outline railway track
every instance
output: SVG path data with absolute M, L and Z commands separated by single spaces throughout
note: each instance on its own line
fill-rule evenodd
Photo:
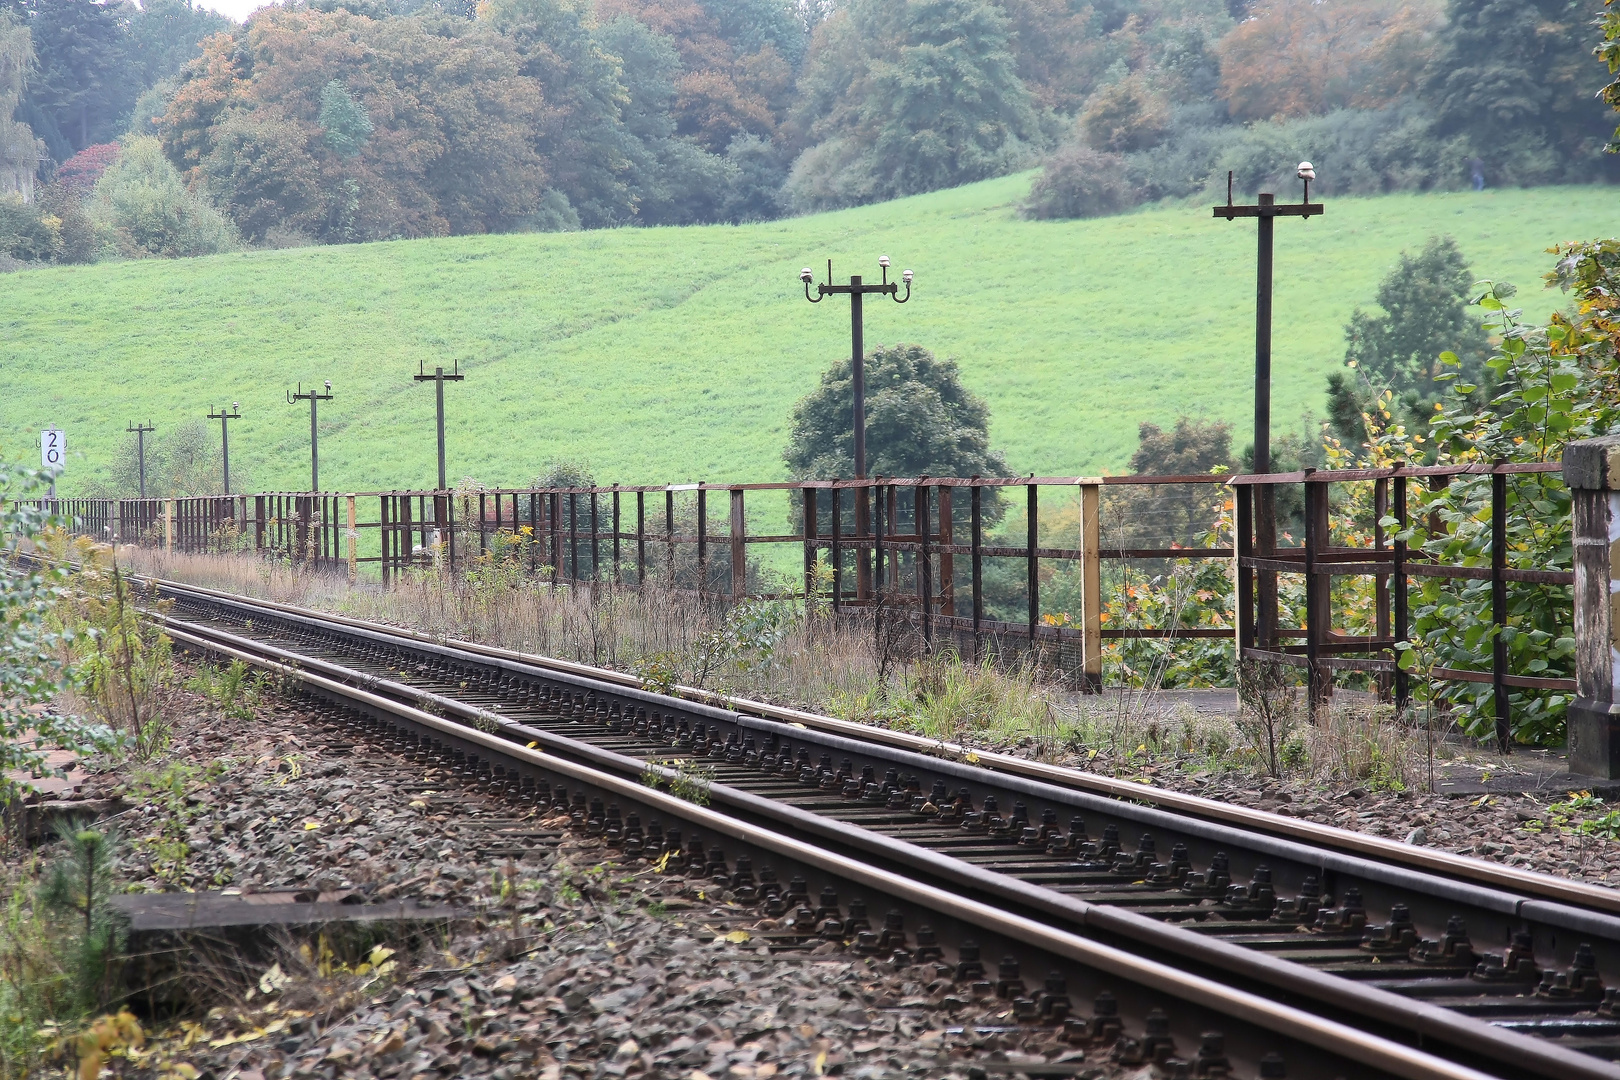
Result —
M 1122 1062 L 1154 1064 L 1163 1076 L 1619 1077 L 1620 916 L 1611 890 L 1394 844 L 1333 829 L 990 754 L 971 762 L 956 748 L 764 705 L 742 709 L 645 692 L 622 676 L 163 581 L 170 632 L 182 647 L 245 660 L 285 675 L 309 694 L 391 730 L 396 748 L 452 760 L 465 777 L 571 814 L 580 826 L 670 871 L 712 879 L 732 901 L 781 921 L 774 948 L 795 949 L 833 937 L 876 959 L 940 964 L 969 993 L 1000 994 L 1023 1021 L 1063 1025 L 1076 1043 L 1111 1042 Z M 713 770 L 705 808 L 648 788 L 649 769 L 669 781 L 694 769 Z

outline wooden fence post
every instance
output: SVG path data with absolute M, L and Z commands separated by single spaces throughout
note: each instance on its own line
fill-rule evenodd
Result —
M 1082 686 L 1087 692 L 1099 692 L 1102 688 L 1102 655 L 1101 650 L 1102 610 L 1100 568 L 1100 480 L 1088 480 L 1080 484 L 1081 504 L 1081 519 L 1079 545 L 1081 550 L 1082 604 L 1081 620 L 1082 644 Z
M 732 488 L 730 494 L 731 595 L 733 601 L 740 601 L 746 593 L 746 567 L 744 493 L 741 488 Z

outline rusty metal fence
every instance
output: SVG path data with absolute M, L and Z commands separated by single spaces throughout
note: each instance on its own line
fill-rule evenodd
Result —
M 1236 494 L 1238 648 L 1243 658 L 1281 662 L 1304 669 L 1312 703 L 1327 697 L 1335 670 L 1375 675 L 1379 690 L 1403 710 L 1412 702 L 1412 673 L 1399 664 L 1397 644 L 1409 641 L 1412 579 L 1490 582 L 1491 633 L 1474 669 L 1436 664 L 1423 667 L 1422 676 L 1437 683 L 1491 683 L 1496 739 L 1504 751 L 1510 744 L 1511 692 L 1516 689 L 1575 694 L 1572 659 L 1570 677 L 1511 671 L 1505 629 L 1509 626 L 1509 587 L 1519 584 L 1573 588 L 1573 568 L 1510 566 L 1508 487 L 1515 477 L 1562 472 L 1557 462 L 1317 471 L 1237 476 L 1229 480 Z M 1481 565 L 1444 564 L 1411 547 L 1403 538 L 1410 524 L 1408 483 L 1417 479 L 1436 491 L 1465 476 L 1490 476 L 1488 563 Z M 1330 485 L 1372 484 L 1370 545 L 1334 545 L 1330 523 Z M 1331 589 L 1334 578 L 1371 577 L 1374 585 L 1374 617 L 1370 632 L 1354 633 L 1337 627 Z M 1264 519 L 1274 509 L 1277 489 L 1295 485 L 1301 489 L 1303 535 L 1296 544 L 1279 544 Z M 1279 578 L 1302 579 L 1305 596 L 1298 625 L 1287 625 L 1278 602 Z M 1573 633 L 1573 598 L 1565 595 L 1563 625 Z M 1426 523 L 1431 534 L 1445 530 L 1445 524 L 1432 514 Z
M 820 597 L 837 616 L 864 611 L 904 615 L 927 643 L 952 642 L 966 655 L 1030 651 L 1087 687 L 1100 686 L 1104 642 L 1230 640 L 1234 658 L 1266 659 L 1305 669 L 1313 702 L 1326 694 L 1336 672 L 1363 672 L 1384 696 L 1403 706 L 1411 700 L 1410 676 L 1397 665 L 1396 643 L 1407 639 L 1409 582 L 1422 577 L 1490 580 L 1499 624 L 1506 624 L 1507 588 L 1518 582 L 1567 587 L 1573 576 L 1565 567 L 1510 567 L 1505 543 L 1497 543 L 1488 565 L 1440 565 L 1406 546 L 1382 522 L 1406 520 L 1409 480 L 1439 485 L 1460 474 L 1491 474 L 1495 536 L 1505 536 L 1505 484 L 1517 474 L 1557 472 L 1558 465 L 1502 465 L 1229 475 L 981 478 L 889 478 L 771 483 L 349 493 L 282 493 L 173 499 L 61 501 L 87 534 L 187 552 L 255 552 L 386 584 L 434 566 L 459 572 L 490 566 L 559 585 L 610 582 L 633 587 L 655 580 L 723 603 L 781 593 L 789 575 L 793 591 Z M 1132 616 L 1123 593 L 1181 560 L 1222 560 L 1234 586 L 1204 625 Z M 1506 731 L 1512 689 L 1574 690 L 1573 679 L 1510 671 L 1499 633 L 1474 669 L 1439 666 L 1426 674 L 1434 680 L 1493 683 L 1499 730 Z M 1371 542 L 1364 547 L 1334 546 L 1328 522 L 1329 485 L 1373 484 Z M 1331 591 L 1334 578 L 1372 577 L 1377 624 L 1362 634 L 1336 627 Z M 1302 537 L 1277 543 L 1272 506 L 1290 488 L 1303 508 Z M 1293 625 L 1278 614 L 1278 580 L 1303 581 L 1305 600 Z M 774 583 L 761 571 L 771 550 L 778 570 Z M 779 532 L 758 528 L 773 517 L 789 528 Z

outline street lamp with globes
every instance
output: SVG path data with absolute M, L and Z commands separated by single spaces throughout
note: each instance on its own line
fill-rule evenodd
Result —
M 851 276 L 848 285 L 832 285 L 831 259 L 827 264 L 827 280 L 817 286 L 815 296 L 810 295 L 814 272 L 808 267 L 802 268 L 800 275 L 807 301 L 817 304 L 830 295 L 848 295 L 851 300 L 853 411 L 852 419 L 854 467 L 857 481 L 866 479 L 863 299 L 865 295 L 887 295 L 897 303 L 906 303 L 910 298 L 914 272 L 908 268 L 901 274 L 905 287 L 905 296 L 900 296 L 898 284 L 888 281 L 887 273 L 891 264 L 887 254 L 878 260 L 882 276 L 880 283 L 864 283 L 860 275 Z M 855 505 L 855 529 L 857 537 L 868 536 L 869 498 L 867 488 L 858 489 Z M 857 561 L 857 598 L 864 598 L 868 595 L 871 569 L 864 553 Z M 840 513 L 836 491 L 832 513 Z

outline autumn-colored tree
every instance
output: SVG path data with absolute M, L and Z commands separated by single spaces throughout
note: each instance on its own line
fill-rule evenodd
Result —
M 248 238 L 260 239 L 278 223 L 330 241 L 485 231 L 509 226 L 539 205 L 546 174 L 533 136 L 545 119 L 545 96 L 533 79 L 519 72 L 523 60 L 512 41 L 475 24 L 404 18 L 371 19 L 351 12 L 267 7 L 236 36 L 219 35 L 205 43 L 203 57 L 189 69 L 159 125 L 166 153 L 221 202 Z M 330 129 L 338 112 L 347 116 L 344 137 L 334 140 Z M 361 118 L 373 128 L 361 141 Z M 328 89 L 337 81 L 344 94 Z
M 1434 47 L 1436 30 L 1444 20 L 1437 3 L 1415 3 L 1410 0 L 1262 0 L 1218 45 L 1221 68 L 1219 92 L 1235 119 L 1246 120 L 1312 115 L 1344 107 L 1378 107 L 1413 89 Z
M 737 32 L 747 40 L 734 42 L 725 38 L 720 17 L 695 0 L 601 0 L 596 9 L 599 18 L 630 17 L 671 40 L 679 55 L 683 71 L 676 78 L 677 96 L 672 108 L 679 134 L 691 137 L 711 152 L 722 153 L 737 134 L 773 135 L 791 102 L 792 67 L 783 59 L 774 36 L 758 30 L 749 20 L 738 20 Z
M 121 149 L 118 143 L 105 143 L 85 148 L 57 167 L 54 180 L 66 190 L 81 197 L 86 196 L 102 174 L 117 158 Z

